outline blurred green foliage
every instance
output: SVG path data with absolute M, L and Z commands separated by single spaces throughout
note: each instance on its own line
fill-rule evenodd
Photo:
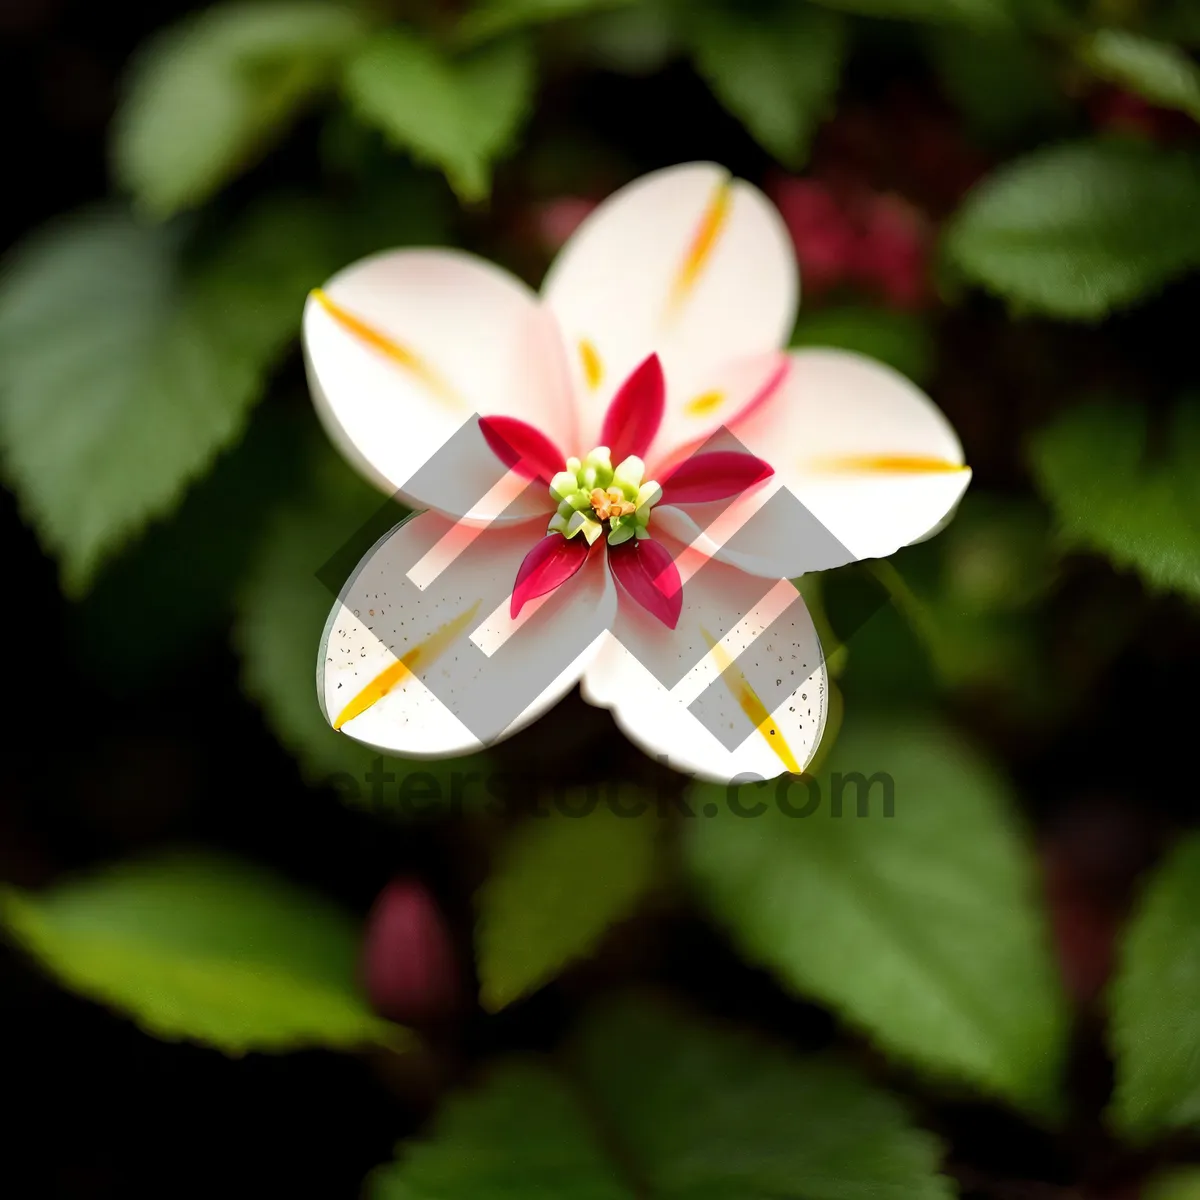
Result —
M 1151 295 L 1170 279 L 1200 265 L 1200 231 L 1194 217 L 1200 202 L 1200 165 L 1193 156 L 1167 152 L 1135 142 L 1097 140 L 1052 146 L 1006 165 L 979 186 L 948 229 L 945 245 L 951 262 L 972 279 L 1006 299 L 1014 308 L 1070 319 L 1099 319 L 1114 309 Z
M 295 337 L 296 311 L 313 279 L 335 268 L 338 261 L 328 231 L 309 206 L 280 200 L 249 213 L 211 247 L 187 260 L 180 229 L 139 224 L 122 212 L 106 211 L 75 217 L 24 248 L 13 262 L 0 306 L 0 353 L 5 361 L 0 425 L 8 470 L 26 511 L 60 561 L 64 589 L 75 596 L 86 591 L 100 564 L 155 517 L 175 509 L 188 485 L 212 467 L 216 455 L 243 432 L 248 411 L 264 392 L 269 371 Z
M 607 788 L 580 789 L 557 798 L 558 803 L 516 829 L 503 846 L 477 899 L 477 951 L 481 1003 L 489 1010 L 498 1010 L 553 978 L 571 961 L 590 952 L 610 926 L 629 915 L 656 879 L 656 849 L 661 826 L 654 798 L 614 784 Z
M 325 901 L 257 868 L 231 860 L 189 853 L 124 864 L 36 895 L 5 888 L 0 895 L 0 916 L 22 945 L 69 986 L 132 1015 L 146 1031 L 163 1038 L 199 1040 L 237 1055 L 252 1050 L 279 1051 L 318 1045 L 349 1049 L 372 1043 L 403 1046 L 405 1032 L 374 1015 L 356 986 L 357 929 L 354 920 Z
M 337 78 L 338 69 L 365 33 L 366 19 L 352 9 L 315 0 L 280 3 L 262 2 L 216 6 L 171 29 L 149 45 L 131 72 L 126 96 L 113 129 L 113 167 L 118 181 L 154 216 L 164 217 L 202 203 L 265 150 L 317 91 Z
M 1111 1113 L 1112 1122 L 1123 1134 L 1144 1141 L 1167 1130 L 1194 1127 L 1200 1119 L 1200 1081 L 1195 1064 L 1200 1058 L 1200 1034 L 1195 1017 L 1200 998 L 1200 930 L 1196 920 L 1200 897 L 1200 837 L 1194 834 L 1180 844 L 1147 889 L 1124 937 L 1121 965 L 1110 992 L 1113 1044 L 1116 1056 L 1117 1080 Z
M 1162 431 L 1152 431 L 1148 412 L 1132 403 L 1094 402 L 1075 407 L 1038 433 L 1032 445 L 1032 462 L 1041 488 L 1055 510 L 1066 542 L 1105 553 L 1117 566 L 1136 568 L 1149 585 L 1200 597 L 1200 479 L 1195 468 L 1200 456 L 1200 404 L 1183 402 L 1163 422 Z
M 687 25 L 698 71 L 708 80 L 719 99 L 775 158 L 790 168 L 799 169 L 806 161 L 811 138 L 822 118 L 830 113 L 841 75 L 847 30 L 838 16 L 807 5 L 786 6 L 774 20 L 748 23 L 733 9 L 700 5 Z
M 1042 1114 L 1055 1112 L 1065 1029 L 1064 1009 L 1010 797 L 989 768 L 943 730 L 893 718 L 873 725 L 850 715 L 827 765 L 805 780 L 736 789 L 710 785 L 695 789 L 695 804 L 715 807 L 715 815 L 690 826 L 685 851 L 698 891 L 750 960 L 769 966 L 788 986 L 833 1006 L 894 1054 L 952 1078 L 964 1079 Z
M 1167 1173 L 1151 1181 L 1142 1191 L 1143 1200 L 1196 1200 L 1200 1195 L 1200 1168 L 1184 1168 Z
M 374 1174 L 367 1194 L 376 1200 L 414 1196 L 578 1196 L 596 1200 L 693 1195 L 778 1197 L 782 1200 L 863 1200 L 883 1196 L 940 1200 L 953 1194 L 948 1181 L 937 1175 L 937 1147 L 932 1137 L 912 1127 L 898 1103 L 840 1066 L 821 1060 L 795 1059 L 753 1039 L 705 1026 L 655 1001 L 631 996 L 605 1005 L 591 1015 L 563 1054 L 560 1070 L 536 1060 L 501 1065 L 476 1092 L 451 1100 L 429 1140 L 398 1147 L 401 1161 Z
M 463 201 L 480 201 L 490 192 L 490 163 L 511 148 L 518 125 L 528 116 L 534 84 L 534 62 L 529 47 L 518 39 L 492 44 L 461 56 L 448 56 L 411 34 L 393 30 L 374 37 L 350 63 L 344 80 L 348 102 L 363 119 L 380 127 L 397 146 L 442 169 Z

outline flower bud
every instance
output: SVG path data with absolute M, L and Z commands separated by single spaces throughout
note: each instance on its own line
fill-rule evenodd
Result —
M 451 1013 L 461 998 L 461 974 L 446 924 L 428 889 L 417 879 L 396 878 L 378 896 L 368 916 L 361 954 L 362 978 L 371 1005 L 380 1015 L 403 1024 L 422 1024 Z

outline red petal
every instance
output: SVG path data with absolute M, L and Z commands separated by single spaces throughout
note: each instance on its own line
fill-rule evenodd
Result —
M 518 571 L 510 603 L 510 615 L 515 620 L 526 603 L 555 589 L 572 577 L 582 566 L 588 555 L 589 547 L 584 537 L 580 536 L 568 540 L 558 533 L 552 533 L 541 539 L 525 557 Z
M 508 467 L 515 468 L 528 478 L 542 478 L 549 484 L 554 475 L 565 468 L 566 458 L 548 438 L 532 425 L 515 418 L 504 416 L 491 416 L 479 418 L 479 427 L 490 448 Z
M 663 493 L 660 503 L 665 504 L 697 503 L 722 499 L 741 493 L 773 474 L 773 468 L 763 460 L 750 454 L 734 451 L 715 451 L 693 455 L 674 468 L 661 482 Z
M 650 539 L 644 539 L 609 548 L 608 555 L 609 566 L 614 578 L 629 596 L 671 629 L 676 628 L 682 609 L 682 584 L 678 570 L 669 552 L 659 543 Z
M 612 462 L 615 466 L 631 455 L 644 456 L 657 433 L 662 420 L 665 402 L 665 383 L 660 360 L 656 354 L 652 354 L 627 378 L 609 405 L 601 432 L 600 443 L 610 448 Z

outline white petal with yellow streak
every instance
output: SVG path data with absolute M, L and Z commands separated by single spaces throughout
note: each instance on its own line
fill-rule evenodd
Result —
M 759 191 L 712 163 L 694 163 L 665 169 L 642 177 L 608 198 L 587 218 L 563 248 L 543 283 L 543 296 L 558 317 L 568 346 L 588 345 L 588 354 L 570 356 L 583 445 L 598 432 L 607 402 L 634 367 L 653 351 L 660 355 L 666 375 L 669 407 L 681 409 L 702 393 L 716 373 L 735 360 L 779 349 L 792 331 L 798 300 L 798 275 L 791 241 L 779 213 Z
M 960 441 L 950 423 L 924 392 L 900 373 L 876 361 L 846 350 L 817 349 L 791 352 L 791 370 L 780 391 L 745 420 L 733 422 L 732 433 L 746 449 L 770 462 L 776 473 L 768 484 L 724 513 L 721 528 L 699 537 L 698 545 L 747 571 L 763 575 L 793 577 L 846 562 L 887 556 L 936 530 L 958 504 L 971 478 Z M 773 510 L 785 515 L 777 522 L 755 512 L 781 487 L 787 487 L 830 537 L 823 539 L 797 537 L 797 522 L 786 517 L 786 505 Z M 655 514 L 660 527 L 687 541 L 697 536 L 700 528 L 685 513 L 665 509 Z M 718 549 L 740 527 L 736 552 Z M 846 553 L 831 556 L 823 542 L 836 542 Z
M 473 414 L 516 416 L 545 432 L 566 454 L 575 440 L 565 353 L 555 322 L 525 283 L 492 264 L 457 250 L 402 249 L 374 255 L 345 268 L 310 296 L 304 312 L 303 333 L 310 385 L 318 412 L 337 446 L 380 488 L 420 507 L 431 501 L 407 488 L 414 475 Z M 472 452 L 492 457 L 481 437 Z M 470 470 L 475 463 L 455 462 L 457 470 Z
M 317 674 L 318 693 L 327 721 L 347 735 L 382 751 L 420 759 L 465 754 L 479 750 L 483 742 L 453 714 L 457 698 L 467 696 L 489 665 L 467 650 L 467 642 L 495 613 L 496 579 L 509 588 L 524 557 L 545 531 L 537 523 L 503 526 L 472 537 L 453 573 L 454 589 L 441 588 L 426 576 L 424 590 L 409 578 L 411 564 L 455 529 L 451 521 L 428 511 L 409 519 L 390 532 L 365 556 L 334 607 L 321 643 Z M 598 638 L 582 652 L 572 652 L 572 626 L 595 619 L 609 626 L 616 607 L 614 591 L 601 556 L 595 556 L 554 595 L 559 603 L 543 606 L 538 613 L 538 652 L 552 662 L 557 653 L 562 659 L 558 676 L 512 721 L 505 712 L 491 743 L 511 735 L 550 708 L 573 686 L 599 646 Z M 436 694 L 422 679 L 436 680 Z
M 824 730 L 828 704 L 828 684 L 819 639 L 803 600 L 786 579 L 771 587 L 725 564 L 713 563 L 684 580 L 682 617 L 673 632 L 622 595 L 615 630 L 584 674 L 581 693 L 590 703 L 611 709 L 618 726 L 642 750 L 673 768 L 722 783 L 746 774 L 766 779 L 803 770 L 815 753 Z M 724 709 L 723 722 L 745 738 L 730 751 L 687 707 L 716 679 Z M 772 702 L 779 693 L 755 690 L 752 682 L 766 666 L 789 686 L 785 699 Z M 663 685 L 674 663 L 691 667 L 688 673 L 671 688 Z M 746 614 L 724 634 L 734 614 Z

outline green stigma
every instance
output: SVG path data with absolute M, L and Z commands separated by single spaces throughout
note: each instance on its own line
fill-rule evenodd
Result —
M 606 521 L 608 526 L 607 541 L 610 546 L 617 546 L 631 539 L 649 537 L 648 526 L 652 507 L 662 497 L 662 489 L 656 481 L 642 481 L 646 465 L 636 456 L 627 457 L 614 470 L 608 446 L 594 448 L 583 460 L 569 457 L 565 469 L 554 476 L 549 492 L 557 504 L 557 509 L 548 526 L 548 532 L 558 532 L 568 539 L 582 533 L 590 546 L 604 533 Z

